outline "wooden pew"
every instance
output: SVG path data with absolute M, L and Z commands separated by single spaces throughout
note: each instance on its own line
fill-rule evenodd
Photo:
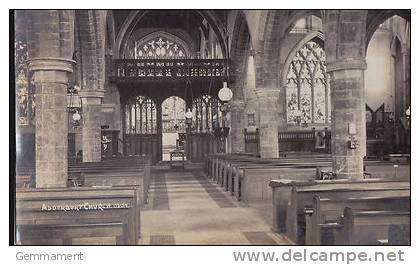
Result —
M 319 163 L 331 163 L 331 158 L 324 155 L 322 156 L 317 155 L 311 156 L 303 156 L 299 158 L 285 158 L 265 159 L 250 157 L 234 155 L 227 155 L 223 156 L 216 156 L 216 170 L 214 170 L 215 173 L 209 178 L 227 189 L 227 185 L 229 185 L 231 179 L 231 173 L 236 169 L 231 170 L 232 165 L 241 165 L 245 166 L 256 165 L 266 166 L 273 165 L 286 165 L 307 164 L 311 163 L 315 165 Z
M 384 239 L 394 245 L 410 245 L 410 211 L 403 210 L 387 211 L 356 211 L 348 207 L 346 207 L 342 216 L 335 230 L 334 237 L 334 244 L 339 245 L 371 245 L 378 244 L 378 241 Z M 395 237 L 400 237 L 400 239 L 396 241 Z M 397 229 L 397 233 L 392 230 Z M 403 231 L 407 229 L 407 233 Z
M 73 244 L 80 245 L 87 245 L 91 244 L 100 245 L 112 245 L 110 244 L 123 245 L 128 243 L 124 241 L 125 234 L 124 236 L 125 231 L 124 224 L 120 222 L 113 222 L 111 223 L 76 224 L 21 224 L 17 225 L 17 234 L 19 234 L 19 240 L 20 244 L 29 245 L 69 245 Z
M 226 169 L 230 163 L 257 163 L 261 164 L 278 163 L 284 163 L 286 159 L 264 159 L 258 158 L 239 155 L 235 154 L 234 155 L 228 154 L 230 155 L 220 155 L 213 157 L 213 167 L 214 165 L 213 173 L 209 177 L 211 180 L 223 185 L 224 181 L 223 177 L 227 171 Z
M 136 244 L 140 234 L 139 227 L 140 209 L 137 203 L 137 192 L 135 188 L 104 187 L 98 188 L 84 187 L 80 188 L 25 189 L 16 191 L 16 223 L 17 227 L 16 244 L 42 244 L 46 241 L 57 242 L 61 244 L 75 244 L 84 240 L 92 244 L 103 244 L 103 237 L 113 238 L 113 243 L 117 244 L 132 245 Z M 47 230 L 52 229 L 47 233 L 39 234 L 37 231 L 42 229 Z M 22 234 L 18 229 L 22 229 L 28 233 Z M 72 229 L 79 231 L 72 236 Z M 83 235 L 82 231 L 91 231 Z M 82 226 L 87 225 L 91 230 Z
M 305 245 L 321 245 L 331 243 L 326 239 L 328 235 L 323 235 L 321 228 L 324 224 L 337 221 L 344 211 L 345 207 L 349 207 L 355 210 L 382 210 L 380 211 L 389 210 L 410 210 L 410 196 L 406 194 L 401 194 L 407 196 L 390 196 L 368 197 L 353 197 L 352 194 L 349 194 L 350 197 L 340 196 L 341 198 L 333 197 L 335 198 L 322 198 L 317 194 L 315 194 L 313 200 L 312 208 L 309 207 L 304 209 L 306 223 L 305 230 Z M 405 193 L 410 193 L 406 191 Z
M 233 192 L 236 199 L 245 203 L 260 202 L 270 202 L 272 199 L 272 192 L 269 184 L 271 180 L 279 180 L 287 178 L 299 181 L 315 180 L 316 168 L 321 164 L 313 165 L 306 165 L 302 164 L 300 165 L 282 165 L 274 166 L 276 165 L 243 166 L 238 168 L 237 172 L 232 179 L 232 184 L 228 189 Z
M 368 187 L 354 187 L 351 185 L 347 185 L 347 187 L 334 187 L 326 188 L 321 185 L 317 187 L 293 187 L 290 202 L 287 209 L 286 234 L 289 238 L 295 242 L 302 243 L 305 235 L 304 230 L 305 218 L 303 210 L 307 207 L 312 207 L 313 200 L 313 196 L 317 194 L 322 197 L 331 198 L 362 197 L 371 197 L 394 196 L 409 195 L 409 183 L 404 183 L 400 186 L 398 182 L 392 187 L 381 187 L 379 185 Z
M 292 192 L 293 188 L 303 191 L 304 189 L 308 190 L 306 199 L 311 205 L 313 196 L 314 195 L 322 191 L 327 192 L 333 189 L 337 190 L 338 189 L 344 190 L 362 188 L 385 188 L 389 187 L 404 188 L 409 188 L 410 186 L 409 180 L 405 180 L 389 179 L 391 180 L 377 179 L 349 180 L 350 179 L 328 180 L 296 181 L 292 180 L 283 179 L 281 180 L 272 180 L 269 185 L 272 189 L 273 195 L 273 230 L 281 233 L 286 232 L 286 222 L 289 218 L 288 210 L 292 201 Z M 293 228 L 290 233 L 295 240 L 297 237 L 297 222 L 292 222 Z M 363 196 L 363 191 L 361 191 L 361 192 Z

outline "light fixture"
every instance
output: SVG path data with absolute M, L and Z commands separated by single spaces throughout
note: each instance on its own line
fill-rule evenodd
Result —
M 76 108 L 75 112 L 72 117 L 74 121 L 78 122 L 79 120 L 80 122 L 81 116 Z
M 223 82 L 223 87 L 220 91 L 219 89 L 218 95 L 219 99 L 224 103 L 225 103 L 231 100 L 233 96 L 233 93 L 231 89 L 227 86 L 227 82 Z
M 70 115 L 72 115 L 73 122 L 73 126 L 76 127 L 80 126 L 79 121 L 81 120 L 81 116 L 79 112 L 81 108 L 81 100 L 78 94 L 79 90 L 80 92 L 80 87 L 76 84 L 73 86 L 69 86 L 68 89 L 68 111 Z
M 193 117 L 193 114 L 190 108 L 188 108 L 187 112 L 185 114 L 185 118 L 190 119 L 194 118 Z

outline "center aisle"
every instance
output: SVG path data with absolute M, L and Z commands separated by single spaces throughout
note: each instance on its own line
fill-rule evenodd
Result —
M 177 170 L 163 169 L 153 170 L 154 177 L 149 190 L 149 203 L 141 214 L 141 221 L 142 237 L 139 244 L 150 245 L 255 245 L 274 245 L 291 244 L 280 235 L 270 231 L 271 217 L 271 205 L 261 205 L 249 207 L 243 207 L 219 187 L 209 182 L 202 170 L 196 169 Z

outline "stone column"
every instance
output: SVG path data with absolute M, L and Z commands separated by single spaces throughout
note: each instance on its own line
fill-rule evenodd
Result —
M 337 174 L 338 178 L 353 179 L 359 179 L 363 178 L 363 159 L 366 153 L 366 129 L 365 118 L 366 120 L 364 89 L 364 71 L 366 68 L 365 55 L 366 47 L 365 43 L 366 35 L 366 26 L 367 10 L 328 10 L 324 12 L 323 25 L 325 25 L 326 39 L 325 43 L 327 63 L 327 70 L 331 77 L 330 88 L 331 86 L 332 132 L 332 161 L 333 171 Z M 349 147 L 349 140 L 355 144 L 355 148 Z
M 100 90 L 89 90 L 83 91 L 83 90 L 79 93 L 82 100 L 82 109 L 83 113 L 82 118 L 83 122 L 82 131 L 83 159 L 83 162 L 96 162 L 101 161 L 101 130 L 102 112 L 102 108 L 101 103 L 104 96 L 104 91 Z
M 259 134 L 260 143 L 259 145 L 261 158 L 275 158 L 279 157 L 278 138 L 278 121 L 279 123 L 278 106 L 279 90 L 271 90 L 261 89 L 256 91 L 257 96 L 259 100 L 259 113 L 260 121 Z
M 33 58 L 28 62 L 30 71 L 34 71 L 35 84 L 36 112 L 35 142 L 36 148 L 36 188 L 66 187 L 68 171 L 67 149 L 68 147 L 68 122 L 67 101 L 68 73 L 72 72 L 74 61 L 61 58 Z
M 231 153 L 245 153 L 245 147 L 244 130 L 245 126 L 244 117 L 244 112 L 245 106 L 243 100 L 234 100 L 229 103 L 231 107 L 230 111 L 231 123 L 231 133 L 230 131 L 231 139 Z
M 356 65 L 349 63 L 328 64 L 332 79 L 331 84 L 332 108 L 332 146 L 333 172 L 337 173 L 338 178 L 357 179 L 363 178 L 363 159 L 366 154 L 366 131 L 364 89 L 364 72 L 366 65 L 363 61 Z M 348 143 L 352 139 L 356 145 L 355 149 L 349 148 Z M 355 131 L 351 132 L 353 126 Z

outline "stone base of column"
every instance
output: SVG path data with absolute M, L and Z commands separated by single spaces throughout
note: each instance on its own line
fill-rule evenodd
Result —
M 332 159 L 333 161 L 333 167 L 337 176 L 338 179 L 363 179 L 363 156 L 358 155 L 356 156 L 343 156 L 333 155 Z

